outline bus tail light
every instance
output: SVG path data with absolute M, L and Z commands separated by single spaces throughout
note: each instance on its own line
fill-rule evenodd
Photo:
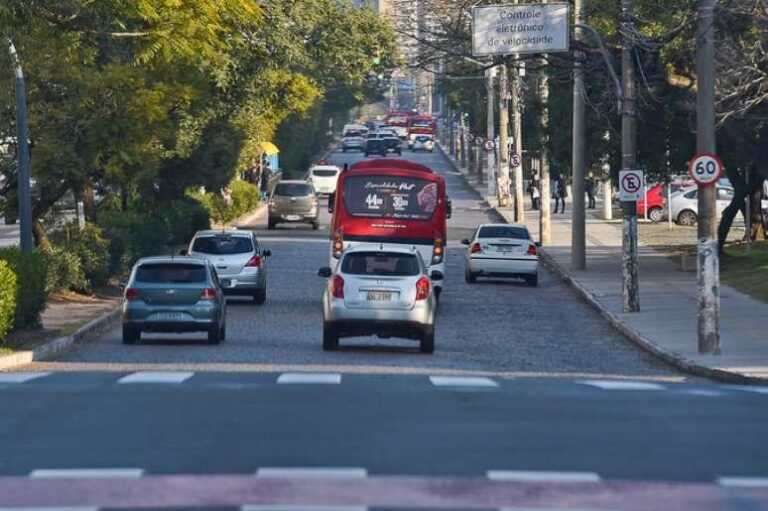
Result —
M 442 262 L 444 257 L 444 252 L 445 248 L 443 239 L 436 238 L 434 243 L 432 260 L 432 264 L 438 264 Z
M 332 253 L 334 258 L 338 259 L 340 258 L 344 248 L 343 237 L 343 233 L 341 229 L 338 229 L 334 234 L 332 242 L 333 249 Z

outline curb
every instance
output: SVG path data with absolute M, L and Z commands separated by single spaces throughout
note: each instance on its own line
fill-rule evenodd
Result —
M 118 322 L 121 316 L 121 308 L 117 307 L 112 310 L 90 321 L 76 330 L 72 334 L 54 339 L 36 348 L 0 357 L 0 370 L 5 370 L 39 361 L 45 361 L 52 360 L 66 351 L 76 344 L 87 340 L 96 334 L 103 332 Z
M 592 293 L 577 281 L 559 264 L 547 253 L 545 248 L 540 248 L 540 253 L 545 264 L 567 284 L 576 291 L 580 296 L 621 334 L 648 353 L 674 367 L 692 375 L 704 377 L 728 383 L 768 385 L 768 378 L 749 376 L 733 372 L 701 365 L 685 357 L 664 349 L 654 343 L 629 326 L 617 316 L 602 305 Z M 460 173 L 471 190 L 478 191 L 466 180 L 467 174 L 462 171 L 453 159 L 449 157 L 440 144 L 437 144 L 444 156 L 455 169 Z M 490 210 L 504 223 L 508 223 L 504 216 L 497 208 L 492 206 Z

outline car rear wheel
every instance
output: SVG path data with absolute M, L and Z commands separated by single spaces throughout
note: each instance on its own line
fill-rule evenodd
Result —
M 663 220 L 663 209 L 657 206 L 650 208 L 648 213 L 648 217 L 652 222 L 657 223 Z
M 312 229 L 314 230 L 318 230 L 320 229 L 320 225 L 319 221 L 316 221 L 312 223 Z
M 538 275 L 529 275 L 525 277 L 525 279 L 526 283 L 531 287 L 537 287 L 538 283 Z
M 268 221 L 267 229 L 270 230 L 276 229 L 275 228 L 275 222 L 271 221 Z
M 324 322 L 323 327 L 323 351 L 332 351 L 337 349 L 339 345 L 339 338 L 338 333 L 334 325 L 328 322 Z
M 420 342 L 420 352 L 423 353 L 430 353 L 430 354 L 434 352 L 434 326 L 425 329 L 421 337 Z
M 222 334 L 222 330 L 221 326 L 217 323 L 216 323 L 210 327 L 208 331 L 207 338 L 209 344 L 219 344 L 223 338 Z
M 266 300 L 266 289 L 261 289 L 263 290 L 259 290 L 254 293 L 253 298 L 255 304 L 259 305 L 263 304 Z
M 344 147 L 342 150 L 343 153 L 346 153 L 347 151 L 346 147 L 345 149 Z
M 678 215 L 678 219 L 677 223 L 682 226 L 692 226 L 696 225 L 697 221 L 697 214 L 690 210 L 684 210 Z
M 141 334 L 139 329 L 123 326 L 122 333 L 122 340 L 123 344 L 130 345 L 134 344 L 140 340 L 140 336 Z
M 468 283 L 472 284 L 476 282 L 476 275 L 468 269 L 466 269 L 465 272 L 465 281 Z

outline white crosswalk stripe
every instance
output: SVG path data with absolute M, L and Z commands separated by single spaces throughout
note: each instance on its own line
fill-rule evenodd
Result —
M 144 473 L 144 469 L 136 468 L 74 468 L 70 469 L 37 469 L 30 472 L 29 477 L 36 479 L 75 478 L 93 478 L 104 479 L 121 478 L 137 479 L 142 477 Z
M 341 374 L 335 373 L 283 373 L 278 377 L 277 382 L 279 384 L 340 384 L 342 379 Z
M 5 383 L 25 383 L 30 381 L 48 376 L 52 374 L 51 372 L 4 372 L 0 374 L 0 384 Z
M 768 488 L 768 477 L 734 477 L 724 476 L 717 479 L 717 484 L 728 487 L 757 488 Z
M 481 377 L 440 376 L 430 376 L 429 379 L 434 386 L 457 387 L 497 387 L 499 386 L 497 382 L 489 378 Z
M 366 511 L 369 509 L 364 506 L 318 506 L 296 505 L 243 505 L 240 511 Z
M 150 383 L 156 384 L 157 383 L 176 384 L 181 383 L 191 378 L 194 374 L 193 372 L 171 371 L 139 371 L 120 378 L 116 383 L 123 384 Z
M 262 477 L 285 478 L 321 478 L 344 479 L 363 479 L 367 477 L 367 469 L 358 467 L 262 467 L 257 470 L 257 476 Z
M 580 380 L 575 383 L 601 388 L 604 390 L 633 390 L 650 391 L 663 390 L 666 388 L 662 385 L 657 383 L 634 381 L 606 380 Z
M 596 472 L 562 471 L 524 471 L 502 470 L 489 470 L 486 474 L 488 479 L 495 481 L 534 482 L 578 483 L 597 483 L 601 481 L 601 477 Z

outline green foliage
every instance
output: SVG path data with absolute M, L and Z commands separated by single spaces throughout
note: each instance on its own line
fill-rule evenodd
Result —
M 6 261 L 0 260 L 0 342 L 2 342 L 8 332 L 12 330 L 16 306 L 16 289 L 17 283 L 15 274 L 9 265 Z
M 133 265 L 139 258 L 154 255 L 168 254 L 168 243 L 171 236 L 165 220 L 162 216 L 151 211 L 136 208 L 125 211 L 114 210 L 101 212 L 99 216 L 99 224 L 111 242 L 109 249 L 111 274 L 127 275 Z
M 71 223 L 52 237 L 52 241 L 55 248 L 70 254 L 78 261 L 83 279 L 75 278 L 70 286 L 61 287 L 55 290 L 69 289 L 74 291 L 83 290 L 89 291 L 92 286 L 101 286 L 106 284 L 110 275 L 109 242 L 102 229 L 88 221 L 82 231 L 76 223 Z M 49 275 L 49 282 L 55 282 L 57 277 Z M 70 274 L 79 278 L 78 272 L 74 271 Z M 69 268 L 75 268 L 71 264 Z
M 36 251 L 30 254 L 24 254 L 16 247 L 0 248 L 0 261 L 5 261 L 16 276 L 16 307 L 13 324 L 15 329 L 26 328 L 38 328 L 40 324 L 40 315 L 46 304 L 47 298 L 46 287 L 47 269 L 44 255 Z
M 162 214 L 168 227 L 169 238 L 168 243 L 172 246 L 188 243 L 191 238 L 196 231 L 210 228 L 211 219 L 209 214 L 205 207 L 199 202 L 190 197 L 182 197 L 182 198 L 172 201 L 162 209 Z
M 62 247 L 53 247 L 51 250 L 43 252 L 46 258 L 47 276 L 45 290 L 47 294 L 70 291 L 81 292 L 90 292 L 90 284 L 86 277 L 82 263 L 77 254 Z
M 214 222 L 219 223 L 224 223 L 229 222 L 252 211 L 259 205 L 260 199 L 259 187 L 246 181 L 236 180 L 226 189 L 222 192 L 215 193 L 211 192 L 206 193 L 202 193 L 198 191 L 190 191 L 189 196 L 200 203 L 207 211 Z

